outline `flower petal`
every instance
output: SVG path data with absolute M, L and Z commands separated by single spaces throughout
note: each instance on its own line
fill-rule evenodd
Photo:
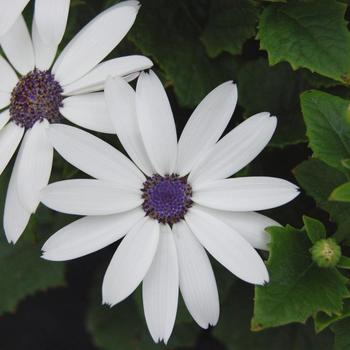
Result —
M 36 0 L 35 5 L 34 16 L 36 21 L 39 34 L 43 42 L 48 46 L 58 46 L 62 39 L 65 31 L 69 12 L 70 0 Z
M 204 211 L 200 207 L 196 206 L 191 208 L 186 217 L 186 221 L 197 238 L 213 257 L 231 272 L 239 278 L 247 282 L 255 284 L 263 284 L 269 281 L 268 273 L 265 264 L 259 255 L 252 246 L 233 229 L 218 219 Z
M 106 81 L 108 77 L 125 77 L 137 72 L 150 68 L 153 64 L 151 60 L 144 56 L 136 55 L 132 55 L 113 59 L 103 62 L 80 79 L 64 87 L 64 95 L 78 94 L 103 90 Z
M 49 45 L 43 42 L 42 38 L 39 34 L 35 16 L 32 23 L 32 35 L 33 45 L 35 57 L 35 65 L 37 69 L 44 70 L 48 70 L 51 66 L 53 62 L 56 55 L 57 49 L 57 45 Z
M 158 222 L 152 219 L 146 217 L 134 226 L 122 241 L 112 259 L 105 274 L 102 287 L 103 303 L 113 306 L 128 297 L 137 287 L 140 284 L 150 267 L 157 249 L 159 238 L 159 226 Z
M 111 120 L 115 127 L 118 136 L 122 144 L 126 151 L 135 163 L 145 173 L 150 176 L 155 172 L 147 153 L 141 136 L 136 113 L 136 105 L 135 92 L 130 85 L 120 78 L 110 79 L 109 78 L 106 83 L 105 92 L 107 106 Z
M 12 0 L 10 1 L 2 1 L 1 3 L 0 20 L 0 37 L 4 35 L 12 26 L 21 14 L 23 10 L 29 1 L 30 0 Z
M 3 129 L 3 128 L 9 121 L 11 117 L 9 111 L 9 109 L 6 110 L 0 113 L 0 130 Z
M 0 57 L 0 78 L 1 76 L 0 83 L 0 91 L 3 92 L 11 93 L 18 81 L 18 78 L 15 72 L 8 62 L 1 56 Z
M 41 191 L 42 196 L 41 201 L 50 208 L 63 213 L 81 215 L 105 215 L 128 211 L 137 207 L 143 202 L 139 191 L 127 189 L 123 186 L 112 182 L 102 180 L 78 179 L 61 181 L 51 184 Z
M 236 178 L 220 180 L 216 180 L 193 186 L 194 195 L 192 199 L 197 203 L 210 208 L 233 211 L 255 211 L 268 209 L 280 206 L 294 199 L 299 194 L 298 187 L 291 183 L 282 179 L 270 177 L 243 177 L 241 178 Z
M 81 30 L 65 48 L 58 58 L 53 68 L 53 72 L 58 80 L 62 85 L 66 85 L 82 77 L 98 64 L 105 57 L 114 49 L 127 33 L 135 21 L 139 6 L 139 2 L 130 0 L 132 1 L 124 1 L 106 10 L 96 17 Z
M 7 192 L 5 205 L 3 222 L 5 234 L 7 239 L 9 243 L 16 243 L 24 231 L 30 219 L 31 214 L 22 204 L 19 198 L 17 185 L 18 181 L 18 170 L 19 158 L 23 150 L 21 146 L 13 169 Z
M 170 104 L 167 96 L 162 84 L 156 75 L 151 70 L 150 73 L 141 73 L 137 83 L 136 96 L 136 107 L 139 126 L 146 150 L 151 161 L 157 173 L 164 175 L 173 173 L 177 154 L 177 143 L 176 128 Z
M 177 165 L 176 172 L 183 176 L 188 174 L 192 168 L 209 148 L 216 143 L 224 131 L 234 111 L 237 101 L 237 86 L 230 81 L 220 85 L 208 94 L 198 106 L 193 113 L 186 125 L 179 140 Z
M 86 132 L 70 126 L 58 124 L 52 124 L 48 132 L 49 138 L 55 149 L 69 162 L 76 167 L 94 178 L 113 181 L 125 186 L 136 190 L 140 189 L 145 179 L 143 175 L 131 161 L 120 152 L 102 140 Z
M 62 261 L 69 260 L 81 257 L 101 249 L 120 239 L 140 220 L 144 217 L 144 213 L 142 209 L 138 208 L 124 213 L 102 216 L 89 216 L 78 220 L 66 226 L 57 232 L 47 240 L 42 249 L 43 253 L 42 258 L 54 261 Z
M 269 113 L 259 113 L 249 118 L 234 129 L 210 149 L 208 153 L 206 154 L 192 171 L 188 180 L 197 183 L 206 181 L 226 178 L 239 171 L 253 160 L 264 148 L 270 140 L 276 128 L 277 121 L 276 117 L 270 117 Z
M 157 343 L 161 341 L 168 342 L 174 326 L 176 317 L 178 302 L 179 280 L 178 264 L 177 259 L 177 254 L 172 231 L 168 225 L 162 225 L 160 231 L 159 242 L 158 247 L 151 266 L 144 279 L 142 287 L 144 311 L 147 324 L 153 340 Z
M 27 131 L 23 139 L 22 145 L 23 151 L 19 154 L 18 163 L 17 188 L 19 197 L 24 207 L 31 213 L 35 212 L 40 202 L 40 192 L 48 183 L 51 173 L 53 158 L 53 148 L 49 142 L 47 136 L 47 129 L 49 124 L 46 120 L 42 122 L 37 122 L 31 129 Z
M 204 329 L 217 324 L 219 317 L 220 309 L 218 292 L 215 277 L 209 259 L 205 250 L 191 231 L 186 222 L 182 221 L 173 226 L 178 256 L 180 279 L 180 289 L 185 303 L 194 320 Z
M 15 123 L 11 122 L 4 127 L 0 131 L 0 175 L 1 175 L 3 171 L 12 157 L 16 150 L 21 140 L 24 133 L 24 128 L 17 126 Z
M 63 105 L 60 109 L 61 114 L 68 120 L 75 124 L 90 130 L 100 132 L 113 134 L 115 131 L 114 127 L 109 117 L 104 94 L 99 92 L 100 93 L 89 93 L 87 94 L 69 97 L 63 100 Z
M 268 245 L 270 238 L 264 229 L 270 226 L 280 226 L 280 224 L 266 216 L 255 212 L 236 212 L 217 210 L 202 207 L 202 210 L 222 221 L 231 227 L 250 243 L 253 247 L 257 249 L 268 250 Z
M 1 92 L 0 90 L 0 109 L 2 109 L 9 106 L 11 99 L 11 94 L 7 92 Z
M 35 64 L 33 47 L 30 35 L 26 24 L 24 19 L 21 14 L 16 20 L 13 25 L 5 35 L 0 38 L 0 43 L 9 61 L 20 74 L 24 75 L 34 69 Z

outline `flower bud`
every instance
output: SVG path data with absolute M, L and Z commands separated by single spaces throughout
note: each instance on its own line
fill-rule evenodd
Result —
M 339 261 L 341 257 L 341 250 L 340 246 L 336 243 L 334 239 L 330 238 L 326 239 L 322 239 L 318 241 L 314 244 L 310 250 L 312 256 L 312 260 L 321 268 L 326 268 L 335 267 Z

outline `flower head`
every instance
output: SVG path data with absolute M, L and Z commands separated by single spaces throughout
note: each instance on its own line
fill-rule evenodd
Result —
M 130 56 L 113 59 L 100 63 L 124 37 L 134 22 L 139 8 L 139 3 L 133 0 L 122 2 L 104 11 L 82 29 L 55 60 L 57 49 L 65 30 L 70 0 L 36 0 L 31 36 L 24 20 L 20 13 L 28 1 L 4 1 L 0 6 L 0 43 L 8 61 L 0 55 L 0 110 L 5 109 L 0 115 L 0 175 L 23 139 L 12 175 L 7 195 L 4 217 L 4 226 L 6 235 L 9 241 L 16 242 L 24 230 L 32 213 L 34 213 L 39 203 L 39 192 L 48 182 L 52 166 L 53 150 L 47 134 L 50 124 L 61 122 L 65 118 L 76 124 L 95 131 L 113 133 L 114 128 L 107 113 L 107 108 L 102 90 L 107 76 L 120 76 L 127 80 L 135 78 L 142 69 L 151 67 L 152 62 L 144 56 Z M 18 75 L 8 62 L 12 64 Z
M 118 248 L 105 274 L 102 291 L 104 304 L 114 305 L 128 297 L 142 281 L 144 310 L 150 332 L 154 340 L 168 342 L 176 317 L 179 289 L 193 318 L 203 328 L 216 324 L 219 316 L 219 300 L 215 278 L 206 250 L 237 277 L 254 284 L 263 284 L 270 279 L 264 262 L 254 248 L 266 249 L 268 241 L 264 228 L 278 223 L 254 211 L 276 207 L 288 202 L 298 195 L 297 187 L 285 180 L 268 177 L 227 178 L 241 169 L 256 157 L 269 141 L 276 127 L 276 118 L 264 112 L 251 117 L 219 140 L 231 117 L 237 101 L 237 88 L 232 82 L 224 83 L 212 91 L 193 112 L 178 142 L 172 111 L 164 89 L 154 73 L 141 73 L 135 92 L 123 79 L 108 79 L 105 91 L 108 108 L 119 138 L 132 161 L 103 141 L 83 131 L 62 125 L 54 125 L 49 129 L 50 138 L 58 152 L 71 163 L 96 179 L 80 179 L 58 182 L 50 185 L 42 191 L 42 201 L 49 207 L 62 212 L 87 216 L 65 227 L 51 237 L 43 247 L 43 257 L 50 260 L 66 260 L 76 258 L 98 250 L 125 236 Z

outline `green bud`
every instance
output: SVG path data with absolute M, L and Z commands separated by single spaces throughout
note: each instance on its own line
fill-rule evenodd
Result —
M 321 268 L 326 268 L 335 267 L 339 261 L 341 257 L 341 250 L 340 246 L 336 243 L 334 239 L 330 238 L 324 239 L 319 240 L 314 244 L 310 250 L 312 256 L 312 260 Z

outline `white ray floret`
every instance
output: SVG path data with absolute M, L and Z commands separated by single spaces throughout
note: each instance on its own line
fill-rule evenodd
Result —
M 141 73 L 135 91 L 122 78 L 109 78 L 106 84 L 105 93 L 110 119 L 123 146 L 131 159 L 128 159 L 110 145 L 83 131 L 61 125 L 52 125 L 48 135 L 56 150 L 68 161 L 96 179 L 63 181 L 49 185 L 42 192 L 42 201 L 52 209 L 73 214 L 91 214 L 54 234 L 43 248 L 43 257 L 50 260 L 72 259 L 100 249 L 125 235 L 114 255 L 105 275 L 102 288 L 103 302 L 112 306 L 127 298 L 142 282 L 144 311 L 148 327 L 155 342 L 168 341 L 175 322 L 179 290 L 193 319 L 203 328 L 216 325 L 219 317 L 219 297 L 215 278 L 207 252 L 236 276 L 247 282 L 261 285 L 269 282 L 269 276 L 265 264 L 255 248 L 267 250 L 269 241 L 265 228 L 279 223 L 254 211 L 275 207 L 291 201 L 298 193 L 296 186 L 284 180 L 270 177 L 249 177 L 226 179 L 254 159 L 268 143 L 276 127 L 276 118 L 266 113 L 260 113 L 248 119 L 219 140 L 229 121 L 237 102 L 237 87 L 231 82 L 224 83 L 209 93 L 191 116 L 178 142 L 175 124 L 169 102 L 161 83 L 154 73 Z M 86 228 L 90 222 L 93 228 Z

